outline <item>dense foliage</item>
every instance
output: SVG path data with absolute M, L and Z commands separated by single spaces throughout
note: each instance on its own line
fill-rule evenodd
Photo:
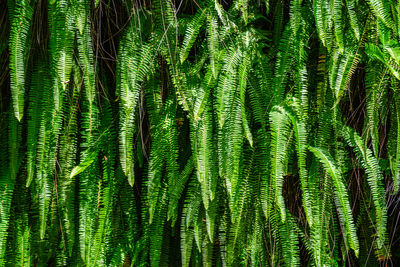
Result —
M 399 204 L 400 170 L 400 3 L 393 0 L 9 0 L 0 3 L 0 266 L 281 266 L 371 266 L 400 262 Z

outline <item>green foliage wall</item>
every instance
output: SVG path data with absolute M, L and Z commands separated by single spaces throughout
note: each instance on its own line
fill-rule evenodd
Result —
M 340 266 L 374 266 L 400 263 L 399 207 L 400 166 L 400 4 L 394 0 L 91 0 L 3 0 L 0 6 L 0 266 Z

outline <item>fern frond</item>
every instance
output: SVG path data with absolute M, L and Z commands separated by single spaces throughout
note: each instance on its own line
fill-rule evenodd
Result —
M 172 224 L 173 226 L 176 220 L 177 220 L 178 214 L 178 207 L 179 201 L 190 177 L 192 174 L 194 167 L 194 158 L 192 155 L 188 160 L 185 167 L 179 175 L 177 181 L 172 189 L 170 189 L 169 201 L 168 210 L 168 220 L 172 220 Z
M 354 53 L 347 50 L 348 51 L 344 56 L 338 55 L 337 61 L 336 59 L 331 68 L 335 68 L 332 72 L 334 76 L 331 79 L 331 84 L 332 88 L 335 88 L 335 93 L 336 99 L 335 106 L 339 103 L 345 90 L 349 85 L 351 78 L 355 71 L 357 65 L 359 61 L 359 55 Z
M 329 152 L 322 148 L 311 147 L 309 146 L 309 150 L 315 155 L 324 167 L 326 171 L 333 180 L 333 183 L 335 187 L 335 192 L 336 204 L 339 212 L 340 218 L 345 230 L 344 233 L 346 239 L 349 242 L 350 246 L 354 251 L 357 256 L 359 252 L 359 245 L 353 218 L 351 209 L 347 190 L 344 184 L 342 175 L 335 162 L 331 156 L 330 156 Z
M 214 12 L 210 11 L 208 16 L 207 17 L 207 39 L 209 51 L 211 69 L 213 74 L 214 78 L 217 78 L 217 74 L 218 74 L 217 68 L 216 55 L 218 54 L 219 48 L 219 41 L 218 24 L 217 20 L 215 16 Z
M 79 1 L 74 12 L 75 21 L 79 30 L 77 37 L 78 41 L 79 61 L 82 71 L 82 75 L 84 83 L 84 93 L 85 97 L 82 101 L 82 111 L 81 126 L 84 130 L 82 133 L 82 138 L 80 158 L 81 163 L 86 159 L 89 153 L 95 150 L 95 145 L 99 138 L 99 110 L 97 105 L 96 78 L 94 55 L 92 46 L 91 27 L 89 19 L 90 13 L 89 9 L 90 5 L 89 1 Z M 87 265 L 94 264 L 92 256 L 91 248 L 93 244 L 96 231 L 95 225 L 98 217 L 97 212 L 97 204 L 100 196 L 98 186 L 100 179 L 100 175 L 98 169 L 98 161 L 95 161 L 84 170 L 79 176 L 79 200 L 81 204 L 79 206 L 79 233 L 80 255 L 83 262 Z
M 299 172 L 303 197 L 302 200 L 308 222 L 312 227 L 313 221 L 313 217 L 311 196 L 310 191 L 308 179 L 309 179 L 308 175 L 308 171 L 306 167 L 307 137 L 307 131 L 306 126 L 304 122 L 298 120 L 294 114 L 288 113 L 292 123 L 295 135 L 296 141 L 296 146 L 298 161 Z
M 252 57 L 251 53 L 246 53 L 244 57 L 243 62 L 239 67 L 239 85 L 241 112 L 243 124 L 243 129 L 246 137 L 251 146 L 253 146 L 253 140 L 248 121 L 246 117 L 245 98 L 247 83 L 247 81 L 248 71 L 251 66 L 249 66 L 251 61 Z
M 36 169 L 36 164 L 37 144 L 38 146 L 37 138 L 39 131 L 43 111 L 47 105 L 43 102 L 44 88 L 48 88 L 50 84 L 48 80 L 48 77 L 45 71 L 41 66 L 43 63 L 42 62 L 36 66 L 34 72 L 32 76 L 31 87 L 29 91 L 28 119 L 28 126 L 27 141 L 28 145 L 27 152 L 27 181 L 26 186 L 29 187 L 35 175 Z
M 185 35 L 180 52 L 180 58 L 182 64 L 185 61 L 188 56 L 191 49 L 197 37 L 205 19 L 208 11 L 207 7 L 202 9 L 199 9 L 197 13 L 193 16 L 192 21 L 188 23 Z
M 240 177 L 240 160 L 243 148 L 243 140 L 242 136 L 243 132 L 243 127 L 241 115 L 240 99 L 235 94 L 232 106 L 232 113 L 230 118 L 226 122 L 223 127 L 218 129 L 218 145 L 219 167 L 219 173 L 225 182 L 225 187 L 228 193 L 228 197 L 232 197 L 236 189 Z M 225 133 L 231 133 L 228 135 Z
M 297 226 L 294 220 L 290 214 L 290 212 L 287 212 L 287 220 L 283 223 L 280 224 L 279 228 L 280 243 L 281 241 L 282 247 L 283 261 L 289 266 L 300 266 L 300 262 L 298 246 L 299 241 L 297 232 L 298 232 Z
M 388 56 L 385 55 L 379 47 L 374 44 L 370 43 L 366 44 L 366 52 L 370 58 L 371 57 L 372 59 L 376 59 L 382 62 L 391 72 L 397 79 L 400 79 L 400 74 L 397 68 L 392 65 L 390 61 Z
M 70 174 L 74 166 L 76 166 L 76 155 L 78 138 L 78 101 L 81 88 L 81 79 L 80 71 L 77 65 L 73 64 L 73 79 L 70 85 L 72 86 L 64 92 L 65 96 L 62 99 L 68 99 L 63 106 L 63 112 L 68 119 L 64 120 L 62 133 L 60 134 L 59 165 L 60 172 L 57 185 L 58 189 L 58 197 L 60 200 L 59 208 L 61 212 L 60 218 L 62 221 L 62 225 L 65 254 L 69 257 L 73 257 L 73 250 L 76 244 L 75 239 L 76 228 L 75 221 L 76 216 L 75 211 L 75 203 L 76 199 L 75 190 L 75 178 L 70 179 Z
M 350 25 L 351 27 L 354 32 L 356 39 L 359 40 L 360 38 L 361 33 L 359 18 L 358 20 L 356 9 L 357 11 L 356 4 L 357 2 L 354 0 L 345 0 L 346 4 L 348 15 L 349 13 Z
M 283 96 L 285 92 L 285 87 L 288 81 L 288 74 L 290 71 L 290 67 L 292 62 L 293 48 L 292 44 L 293 40 L 291 34 L 293 33 L 290 29 L 289 25 L 287 25 L 284 30 L 281 38 L 279 44 L 279 49 L 277 54 L 277 58 L 275 64 L 275 69 L 272 83 L 273 89 L 272 97 L 273 97 L 272 105 L 279 105 L 283 100 Z
M 196 182 L 197 183 L 190 182 L 188 187 L 187 196 L 184 203 L 184 207 L 182 211 L 181 224 L 181 257 L 183 266 L 189 266 L 190 261 L 193 247 L 194 237 L 194 231 L 193 226 L 195 223 L 195 219 L 197 216 L 201 202 L 200 184 Z M 190 180 L 193 181 L 197 179 L 193 178 Z
M 3 170 L 0 181 L 0 187 L 2 199 L 0 206 L 0 265 L 5 265 L 6 261 L 6 246 L 11 209 L 11 203 L 13 196 L 17 174 L 20 166 L 19 151 L 21 136 L 21 125 L 15 117 L 14 112 L 10 111 L 8 115 L 8 128 L 7 126 L 8 133 L 7 137 L 8 143 L 8 149 L 2 151 L 7 152 L 2 156 L 7 157 L 7 162 L 2 158 L 2 168 Z M 2 133 L 2 137 L 6 134 Z
M 333 9 L 333 16 L 335 32 L 336 41 L 338 46 L 341 52 L 342 51 L 343 53 L 344 47 L 343 29 L 343 25 L 342 16 L 343 18 L 342 11 L 342 0 L 334 0 Z
M 357 152 L 361 160 L 362 164 L 366 171 L 368 179 L 368 184 L 369 184 L 374 202 L 376 213 L 378 240 L 378 249 L 381 249 L 386 242 L 387 232 L 386 234 L 387 211 L 385 199 L 385 191 L 383 185 L 383 176 L 380 170 L 379 164 L 377 158 L 373 156 L 372 151 L 364 146 L 365 142 L 351 127 L 346 127 L 344 130 L 344 135 L 347 141 Z
M 133 186 L 134 182 L 134 161 L 133 138 L 135 131 L 135 115 L 138 102 L 141 85 L 149 74 L 152 69 L 152 65 L 154 49 L 153 43 L 149 43 L 139 48 L 138 32 L 136 32 L 136 23 L 132 21 L 121 41 L 119 53 L 118 57 L 121 58 L 120 65 L 117 67 L 119 71 L 118 78 L 118 93 L 120 97 L 120 105 L 121 109 L 120 118 L 120 125 L 121 129 L 120 134 L 120 152 L 121 164 L 130 184 Z
M 52 62 L 52 69 L 54 80 L 53 84 L 55 109 L 58 110 L 60 105 L 60 92 L 59 88 L 62 88 L 64 92 L 67 86 L 70 81 L 70 77 L 72 68 L 72 61 L 74 41 L 74 37 L 73 18 L 72 9 L 65 0 L 61 0 L 53 4 L 49 5 L 49 25 L 51 33 L 50 36 L 50 50 Z
M 375 0 L 369 0 L 367 1 L 371 9 L 375 16 L 381 20 L 388 27 L 392 29 L 396 29 L 391 15 L 390 8 L 390 3 L 389 1 Z
M 328 24 L 330 19 L 329 14 L 330 12 L 329 7 L 329 3 L 328 1 L 320 0 L 315 0 L 317 1 L 313 1 L 313 5 L 314 15 L 318 32 L 318 33 L 323 45 L 329 48 L 329 43 L 330 35 L 329 37 L 330 32 L 328 28 Z
M 216 63 L 214 62 L 214 67 L 208 68 L 199 89 L 198 90 L 196 99 L 194 102 L 193 108 L 193 112 L 194 120 L 197 121 L 199 120 L 206 107 L 210 95 L 212 90 L 215 86 L 217 82 L 215 78 L 214 73 L 218 73 L 222 67 L 221 64 Z M 224 55 L 223 51 L 220 51 L 220 52 L 213 61 L 220 61 L 220 58 Z
M 195 156 L 196 160 L 196 164 L 197 178 L 201 186 L 203 202 L 205 209 L 208 210 L 209 202 L 214 199 L 216 191 L 217 179 L 216 164 L 217 164 L 216 160 L 215 155 L 209 153 L 209 151 L 215 151 L 214 138 L 215 140 L 213 129 L 212 127 L 213 123 L 211 110 L 210 103 L 206 107 L 201 119 L 199 122 L 195 123 L 194 128 L 192 139 L 193 152 Z
M 393 190 L 395 194 L 399 191 L 400 187 L 400 136 L 400 99 L 399 94 L 396 90 L 394 93 L 394 97 L 396 114 L 397 130 L 396 134 L 397 134 L 396 142 L 395 161 L 394 172 L 393 169 L 392 170 L 394 186 Z
M 26 72 L 26 67 L 28 51 L 26 48 L 30 46 L 29 40 L 31 31 L 31 26 L 33 14 L 33 10 L 29 0 L 25 0 L 23 1 L 19 1 L 15 4 L 11 19 L 11 23 L 9 48 L 10 52 L 10 75 L 11 91 L 14 113 L 19 122 L 21 121 L 24 111 L 24 103 Z M 11 5 L 9 10 L 12 10 Z
M 221 129 L 227 119 L 228 114 L 230 114 L 237 90 L 236 84 L 237 71 L 237 67 L 240 61 L 241 55 L 239 48 L 234 47 L 230 47 L 228 54 L 225 58 L 224 64 L 221 70 L 224 73 L 220 77 L 218 84 L 217 93 L 217 107 L 218 121 Z

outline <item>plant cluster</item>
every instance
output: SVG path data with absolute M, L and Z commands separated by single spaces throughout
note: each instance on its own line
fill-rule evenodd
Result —
M 372 266 L 400 261 L 399 208 L 400 166 L 400 4 L 396 0 L 9 0 L 0 2 L 0 235 L 0 266 L 359 266 Z

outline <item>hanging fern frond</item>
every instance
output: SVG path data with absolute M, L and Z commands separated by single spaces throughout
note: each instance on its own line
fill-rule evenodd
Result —
M 359 245 L 351 209 L 347 190 L 344 184 L 342 175 L 335 162 L 328 152 L 324 148 L 309 147 L 309 149 L 318 159 L 324 167 L 326 171 L 333 180 L 333 182 L 335 189 L 335 200 L 337 207 L 340 216 L 341 222 L 344 226 L 345 231 L 344 232 L 345 237 L 350 246 L 354 251 L 357 256 L 359 252 Z
M 281 107 L 277 107 L 270 112 L 271 134 L 271 178 L 274 182 L 275 197 L 275 201 L 278 206 L 280 210 L 282 222 L 285 222 L 286 218 L 286 209 L 284 199 L 282 194 L 282 190 L 284 170 L 284 164 L 285 160 L 288 156 L 285 148 L 287 143 L 289 140 L 288 138 L 291 132 L 290 128 L 289 119 L 287 112 Z
M 385 200 L 385 193 L 383 185 L 383 176 L 380 170 L 378 159 L 374 157 L 372 151 L 364 146 L 365 142 L 351 127 L 346 127 L 344 130 L 344 135 L 347 141 L 357 152 L 364 168 L 365 168 L 368 178 L 368 184 L 369 184 L 374 202 L 375 209 L 377 214 L 377 221 L 378 245 L 378 249 L 380 249 L 385 245 L 387 238 L 386 228 L 387 216 L 387 210 Z
M 251 147 L 252 145 L 253 147 L 253 141 L 252 134 L 250 130 L 248 121 L 246 117 L 246 106 L 245 97 L 247 84 L 248 74 L 249 66 L 251 59 L 251 53 L 246 53 L 244 57 L 243 62 L 239 67 L 239 86 L 240 98 L 241 112 L 243 124 L 243 129 L 246 137 Z
M 196 159 L 196 165 L 197 177 L 201 187 L 204 207 L 207 211 L 210 201 L 214 199 L 216 191 L 217 180 L 216 165 L 217 164 L 215 155 L 207 152 L 215 150 L 214 139 L 215 139 L 213 130 L 212 125 L 213 121 L 212 114 L 210 108 L 210 104 L 208 104 L 205 109 L 202 116 L 201 120 L 193 126 L 194 128 L 192 140 L 193 151 Z
M 49 6 L 50 39 L 50 52 L 52 56 L 52 68 L 54 73 L 53 92 L 55 107 L 58 110 L 60 106 L 60 98 L 62 94 L 60 91 L 60 87 L 65 91 L 68 84 L 70 83 L 72 66 L 74 39 L 73 17 L 72 10 L 67 1 L 57 1 Z
M 307 146 L 307 131 L 306 126 L 304 122 L 298 120 L 295 115 L 289 112 L 288 115 L 290 117 L 293 127 L 295 135 L 297 155 L 298 159 L 299 173 L 300 178 L 303 197 L 302 196 L 303 205 L 309 225 L 312 226 L 313 220 L 312 203 L 310 193 L 308 171 L 306 167 L 306 162 L 307 156 L 306 158 Z
M 2 155 L 2 161 L 1 159 L 3 173 L 0 181 L 0 187 L 2 199 L 0 207 L 0 215 L 1 213 L 0 222 L 0 265 L 6 265 L 6 255 L 7 247 L 6 247 L 11 209 L 11 203 L 14 191 L 16 179 L 20 165 L 19 152 L 21 137 L 21 125 L 14 116 L 14 112 L 10 112 L 7 120 L 8 124 L 6 131 L 2 131 L 2 136 L 8 139 L 8 148 L 3 147 L 2 151 L 7 153 Z
M 297 232 L 298 232 L 296 223 L 295 222 L 288 211 L 287 215 L 288 214 L 286 222 L 281 224 L 279 228 L 279 234 L 281 241 L 282 247 L 283 261 L 289 266 L 300 266 L 300 262 L 298 246 L 299 241 Z
M 391 15 L 390 8 L 390 2 L 386 1 L 378 0 L 369 0 L 367 1 L 371 9 L 375 16 L 381 20 L 388 27 L 392 29 L 396 29 Z
M 32 28 L 31 23 L 32 23 L 33 11 L 29 0 L 19 1 L 13 6 L 9 6 L 12 15 L 10 19 L 11 25 L 9 42 L 10 58 L 10 77 L 11 91 L 14 114 L 19 122 L 22 119 L 24 111 L 24 102 L 25 88 L 26 72 L 27 58 L 30 44 L 29 41 Z
M 370 43 L 369 43 L 367 44 L 366 45 L 366 52 L 372 59 L 376 59 L 383 63 L 391 72 L 397 79 L 400 79 L 400 74 L 395 64 L 391 64 L 388 56 L 385 55 L 379 47 L 374 44 Z
M 233 102 L 235 101 L 235 96 L 237 92 L 237 66 L 239 65 L 241 56 L 241 52 L 238 48 L 234 47 L 230 47 L 225 58 L 226 59 L 223 66 L 221 70 L 222 74 L 218 82 L 217 97 L 217 107 L 218 121 L 221 128 L 222 128 L 229 114 L 232 109 Z
M 185 61 L 188 56 L 191 49 L 197 37 L 205 19 L 208 9 L 206 8 L 202 8 L 204 9 L 199 9 L 197 14 L 193 17 L 191 22 L 187 25 L 186 33 L 182 44 L 182 48 L 180 50 L 180 59 L 182 63 Z
M 333 18 L 334 22 L 335 36 L 337 44 L 341 52 L 342 51 L 344 50 L 343 26 L 343 18 L 342 20 L 343 15 L 342 8 L 342 0 L 334 0 L 333 9 Z
M 399 95 L 397 91 L 395 91 L 394 94 L 394 98 L 396 110 L 397 133 L 396 144 L 395 161 L 394 172 L 394 174 L 392 170 L 393 176 L 394 186 L 393 190 L 396 194 L 399 191 L 400 187 L 400 168 L 399 170 L 400 162 L 400 111 L 399 113 L 400 105 L 400 99 Z
M 329 14 L 330 13 L 329 6 L 329 1 L 317 0 L 313 2 L 314 15 L 318 32 L 318 33 L 323 45 L 329 48 L 329 41 L 331 32 L 328 28 L 328 24 L 330 19 Z
M 209 51 L 210 62 L 212 73 L 215 79 L 216 77 L 217 79 L 217 62 L 216 55 L 218 54 L 219 48 L 219 42 L 218 23 L 216 17 L 216 16 L 213 11 L 210 11 L 208 16 L 207 17 L 207 39 Z
M 120 97 L 120 101 L 119 101 L 121 109 L 120 118 L 120 125 L 121 129 L 120 136 L 120 153 L 122 167 L 127 177 L 130 184 L 134 185 L 134 161 L 133 138 L 135 131 L 135 116 L 141 85 L 141 83 L 145 81 L 147 75 L 149 75 L 152 67 L 153 55 L 154 51 L 153 42 L 139 48 L 138 45 L 139 40 L 138 32 L 136 32 L 136 25 L 133 20 L 125 34 L 125 36 L 120 45 L 120 49 L 118 57 L 121 58 L 120 64 L 117 69 L 121 72 L 118 75 L 119 79 L 118 84 L 118 93 Z
M 397 1 L 373 0 L 298 0 L 228 1 L 212 0 L 190 1 L 160 0 L 110 1 L 68 0 L 0 0 L 0 147 L 0 266 L 282 266 L 377 266 L 399 261 L 400 248 L 397 244 L 398 193 L 400 185 L 400 35 L 400 7 Z
M 354 32 L 356 39 L 359 40 L 361 33 L 360 24 L 359 20 L 357 16 L 356 9 L 357 11 L 356 4 L 357 2 L 353 0 L 347 0 L 345 1 L 346 3 L 347 11 L 349 15 L 350 22 L 349 23 L 351 27 Z

